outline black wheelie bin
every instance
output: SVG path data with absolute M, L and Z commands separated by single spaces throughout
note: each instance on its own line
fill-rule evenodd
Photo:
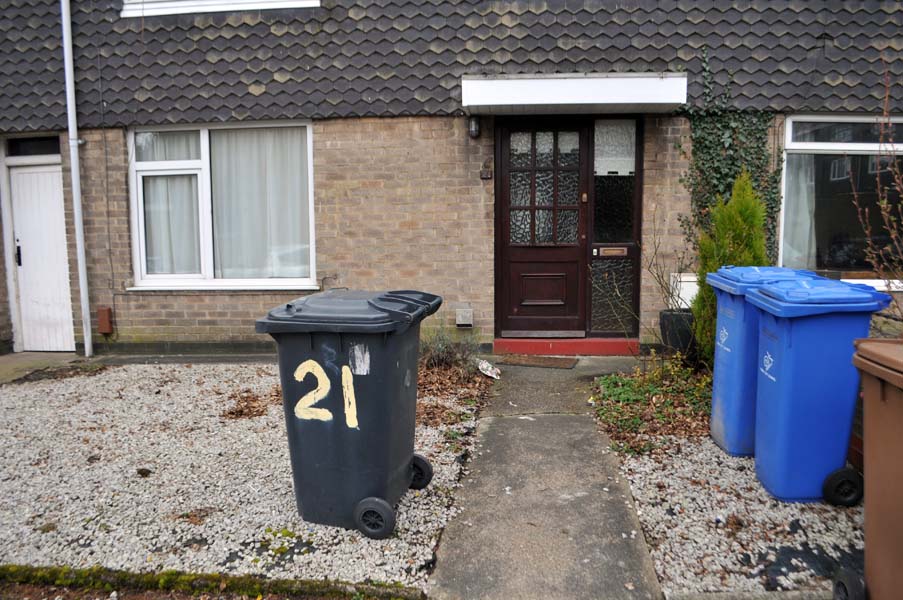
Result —
M 407 490 L 427 487 L 433 471 L 426 459 L 414 453 L 415 412 L 420 322 L 440 308 L 442 297 L 418 291 L 363 292 L 340 289 L 310 295 L 273 309 L 256 323 L 256 332 L 270 334 L 276 341 L 295 494 L 299 512 L 306 521 L 360 530 L 367 537 L 382 539 L 392 534 L 395 524 L 394 506 Z

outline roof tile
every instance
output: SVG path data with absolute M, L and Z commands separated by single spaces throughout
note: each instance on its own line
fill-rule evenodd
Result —
M 697 101 L 701 90 L 700 49 L 707 48 L 720 83 L 732 72 L 735 107 L 791 111 L 878 111 L 882 102 L 884 66 L 894 75 L 902 75 L 903 3 L 873 0 L 864 2 L 737 0 L 726 2 L 683 0 L 513 0 L 509 2 L 432 0 L 327 0 L 317 9 L 250 11 L 121 19 L 121 0 L 75 0 L 73 8 L 80 122 L 83 127 L 254 119 L 454 114 L 461 110 L 460 76 L 465 73 L 531 73 L 688 71 L 690 100 Z M 66 123 L 57 0 L 8 0 L 0 18 L 0 132 L 62 129 Z M 892 93 L 894 111 L 903 111 L 903 93 Z

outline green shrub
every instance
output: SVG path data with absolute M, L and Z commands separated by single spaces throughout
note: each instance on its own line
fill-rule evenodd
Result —
M 701 233 L 698 244 L 699 251 L 698 272 L 699 290 L 691 308 L 694 316 L 694 334 L 700 361 L 711 366 L 714 353 L 714 342 L 716 318 L 716 299 L 713 291 L 706 283 L 706 274 L 726 265 L 739 266 L 760 266 L 769 264 L 766 250 L 765 231 L 765 207 L 754 190 L 749 174 L 744 169 L 735 181 L 729 202 L 717 202 L 711 212 L 711 230 Z

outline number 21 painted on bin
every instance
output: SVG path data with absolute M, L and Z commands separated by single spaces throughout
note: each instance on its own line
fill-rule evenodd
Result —
M 321 365 L 314 360 L 310 359 L 300 364 L 294 372 L 294 379 L 299 382 L 303 381 L 308 374 L 312 374 L 316 380 L 316 387 L 301 398 L 295 406 L 294 413 L 297 418 L 303 420 L 317 420 L 325 422 L 333 421 L 333 413 L 327 409 L 314 407 L 314 405 L 328 396 L 331 388 L 330 380 Z M 359 429 L 357 415 L 356 401 L 353 383 L 353 375 L 348 365 L 341 367 L 345 420 L 346 426 L 350 428 Z

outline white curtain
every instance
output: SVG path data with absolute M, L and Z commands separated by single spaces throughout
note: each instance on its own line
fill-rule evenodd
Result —
M 174 131 L 172 132 L 139 132 L 135 136 L 136 159 L 141 162 L 148 161 L 195 160 L 200 158 L 199 131 Z
M 816 201 L 815 178 L 815 154 L 789 154 L 787 158 L 786 173 L 786 196 L 784 202 L 783 263 L 785 267 L 812 269 L 816 268 L 815 211 Z
M 201 273 L 200 256 L 197 177 L 192 175 L 143 176 L 143 194 L 146 260 L 147 274 L 190 274 Z
M 214 273 L 216 278 L 309 277 L 309 211 L 306 131 L 300 127 L 281 128 L 214 130 L 210 132 L 214 252 Z

